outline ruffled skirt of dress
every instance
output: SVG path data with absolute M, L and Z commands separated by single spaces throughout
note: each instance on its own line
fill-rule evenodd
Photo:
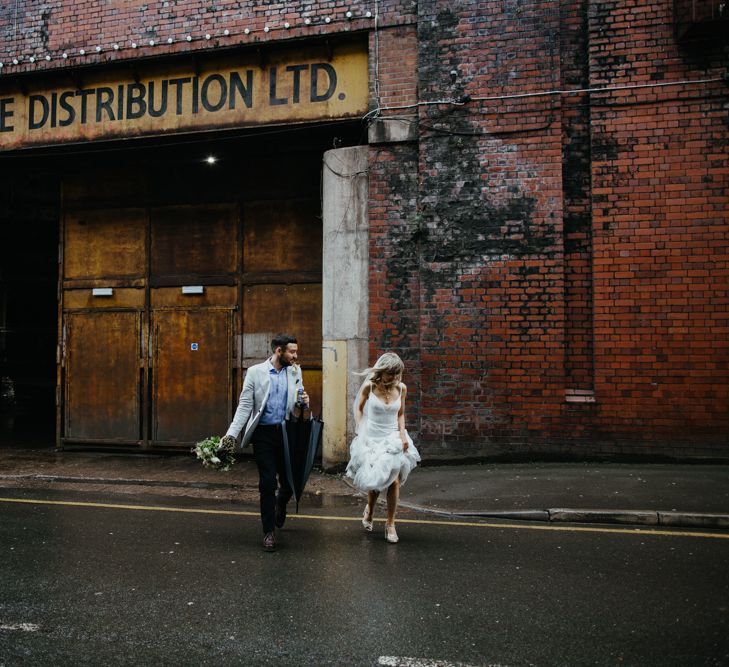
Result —
M 346 475 L 352 479 L 355 487 L 362 491 L 384 491 L 399 477 L 402 485 L 406 481 L 409 474 L 414 469 L 421 458 L 408 433 L 406 433 L 409 446 L 407 451 L 403 451 L 403 446 L 399 433 L 395 432 L 381 438 L 370 438 L 364 433 L 357 434 L 350 445 L 350 460 L 346 470 Z

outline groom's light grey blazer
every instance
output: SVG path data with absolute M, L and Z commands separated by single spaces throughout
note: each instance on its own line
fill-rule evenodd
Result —
M 255 429 L 260 419 L 267 402 L 270 390 L 269 360 L 248 368 L 239 401 L 233 420 L 226 434 L 237 438 L 245 427 L 240 447 L 245 447 L 250 443 Z M 294 409 L 297 398 L 297 390 L 303 386 L 300 366 L 289 366 L 286 370 L 288 386 L 288 390 L 286 416 L 288 417 Z

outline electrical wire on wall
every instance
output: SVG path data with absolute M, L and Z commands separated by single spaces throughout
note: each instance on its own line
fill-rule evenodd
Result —
M 364 115 L 362 119 L 366 121 L 375 117 L 384 111 L 414 109 L 426 106 L 440 106 L 445 105 L 462 106 L 474 101 L 499 101 L 550 96 L 563 96 L 587 93 L 603 93 L 629 90 L 663 88 L 674 86 L 722 82 L 726 81 L 726 77 L 713 77 L 715 78 L 643 84 L 633 84 L 617 86 L 609 86 L 593 88 L 569 89 L 558 89 L 506 95 L 484 96 L 474 96 L 466 95 L 460 98 L 446 98 L 438 100 L 419 102 L 407 105 L 396 105 L 376 108 Z
M 375 64 L 374 87 L 376 103 L 378 110 L 381 106 L 380 81 L 379 64 L 380 66 L 379 48 L 379 1 L 375 0 L 374 32 L 374 38 L 375 44 L 374 48 L 375 52 Z
M 13 41 L 17 43 L 17 36 L 18 18 L 18 14 L 19 0 L 15 0 L 14 24 L 14 26 Z
M 473 102 L 498 102 L 560 96 L 569 96 L 581 94 L 596 94 L 636 90 L 661 89 L 679 86 L 727 82 L 727 76 L 714 78 L 640 84 L 632 84 L 574 89 L 557 89 L 504 95 L 482 96 L 465 95 L 459 98 L 446 98 L 405 105 L 379 106 L 363 116 L 363 123 L 368 124 L 387 111 L 401 111 L 412 110 L 430 106 L 464 107 Z M 555 107 L 550 106 L 550 119 L 536 126 L 488 131 L 458 131 L 428 123 L 423 120 L 404 116 L 391 115 L 387 118 L 419 126 L 420 129 L 451 136 L 492 136 L 542 130 L 546 129 L 553 123 Z M 637 106 L 646 103 L 658 103 L 671 100 L 616 102 L 611 103 L 592 100 L 588 106 Z M 727 97 L 723 94 L 688 98 L 682 96 L 679 100 L 713 99 Z M 521 112 L 513 111 L 501 113 L 479 109 L 472 112 L 483 115 L 491 113 L 501 116 Z M 573 106 L 584 106 L 584 104 L 574 104 Z
M 362 176 L 368 176 L 369 172 L 369 167 L 363 170 L 346 173 L 333 168 L 329 160 L 336 159 L 341 164 L 341 160 L 331 153 L 328 153 L 322 161 L 323 166 L 330 172 L 339 178 L 348 179 L 350 186 L 350 193 L 340 220 L 333 231 L 335 237 L 341 233 L 356 198 L 356 191 L 354 185 L 355 179 Z M 324 176 L 323 170 L 320 179 L 320 200 L 321 210 L 323 213 L 324 207 Z M 379 155 L 379 150 L 375 160 Z

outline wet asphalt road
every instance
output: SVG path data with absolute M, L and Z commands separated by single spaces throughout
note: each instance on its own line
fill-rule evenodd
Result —
M 359 515 L 360 505 L 301 510 L 319 517 L 289 519 L 274 555 L 260 550 L 260 525 L 256 516 L 0 502 L 0 665 L 356 665 L 405 664 L 384 661 L 385 656 L 411 656 L 421 664 L 524 665 L 729 665 L 729 538 L 618 532 L 593 527 L 587 532 L 524 524 L 516 528 L 489 522 L 439 522 L 425 515 L 407 515 L 420 522 L 399 524 L 400 545 L 385 544 L 379 523 L 371 536 L 363 532 L 358 521 L 335 520 Z M 256 511 L 256 507 L 176 498 L 141 498 L 1 489 L 3 498 L 131 504 L 192 510 Z

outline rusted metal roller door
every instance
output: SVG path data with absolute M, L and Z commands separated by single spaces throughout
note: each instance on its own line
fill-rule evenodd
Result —
M 222 203 L 199 202 L 167 206 L 113 207 L 113 196 L 105 209 L 69 210 L 64 214 L 63 291 L 62 418 L 61 441 L 127 443 L 145 446 L 181 447 L 226 429 L 236 406 L 246 368 L 271 354 L 268 345 L 274 332 L 288 331 L 298 336 L 304 381 L 316 412 L 321 411 L 321 263 L 322 249 L 320 205 L 318 198 L 285 198 Z M 80 209 L 95 192 L 87 183 L 74 201 Z
M 321 285 L 312 284 L 300 285 L 266 285 L 248 286 L 245 290 L 243 298 L 243 316 L 246 334 L 243 339 L 252 343 L 244 343 L 244 351 L 247 357 L 247 365 L 260 362 L 270 351 L 264 350 L 274 331 L 289 331 L 295 334 L 299 342 L 299 362 L 302 368 L 304 384 L 310 396 L 312 408 L 317 413 L 321 411 Z M 270 333 L 259 336 L 247 332 L 266 332 Z
M 64 381 L 63 436 L 64 440 L 123 443 L 140 443 L 144 440 L 143 407 L 145 306 L 146 236 L 147 212 L 139 208 L 68 210 L 64 216 L 63 245 L 63 333 L 61 362 Z
M 138 441 L 142 438 L 141 429 L 140 362 L 141 314 L 136 312 L 96 311 L 69 314 L 66 319 L 66 437 L 74 439 L 108 441 Z
M 243 319 L 243 366 L 248 367 L 270 354 L 268 343 L 275 332 L 284 331 L 295 335 L 299 342 L 299 359 L 302 369 L 304 383 L 311 398 L 312 409 L 317 413 L 321 412 L 322 374 L 321 350 L 322 340 L 322 225 L 319 199 L 305 199 L 248 201 L 243 208 L 243 292 L 242 297 Z
M 232 310 L 175 310 L 153 311 L 153 429 L 152 440 L 159 444 L 197 441 L 209 435 L 220 434 L 229 421 L 232 329 Z
M 151 261 L 150 284 L 151 357 L 150 361 L 151 393 L 151 440 L 154 445 L 190 444 L 207 436 L 224 432 L 231 416 L 233 376 L 238 362 L 234 345 L 235 317 L 238 298 L 237 276 L 239 215 L 237 206 L 232 204 L 200 204 L 151 209 Z
M 233 204 L 198 204 L 155 208 L 151 209 L 151 269 L 150 282 L 152 287 L 159 287 L 198 284 L 236 284 L 238 222 L 238 206 Z

